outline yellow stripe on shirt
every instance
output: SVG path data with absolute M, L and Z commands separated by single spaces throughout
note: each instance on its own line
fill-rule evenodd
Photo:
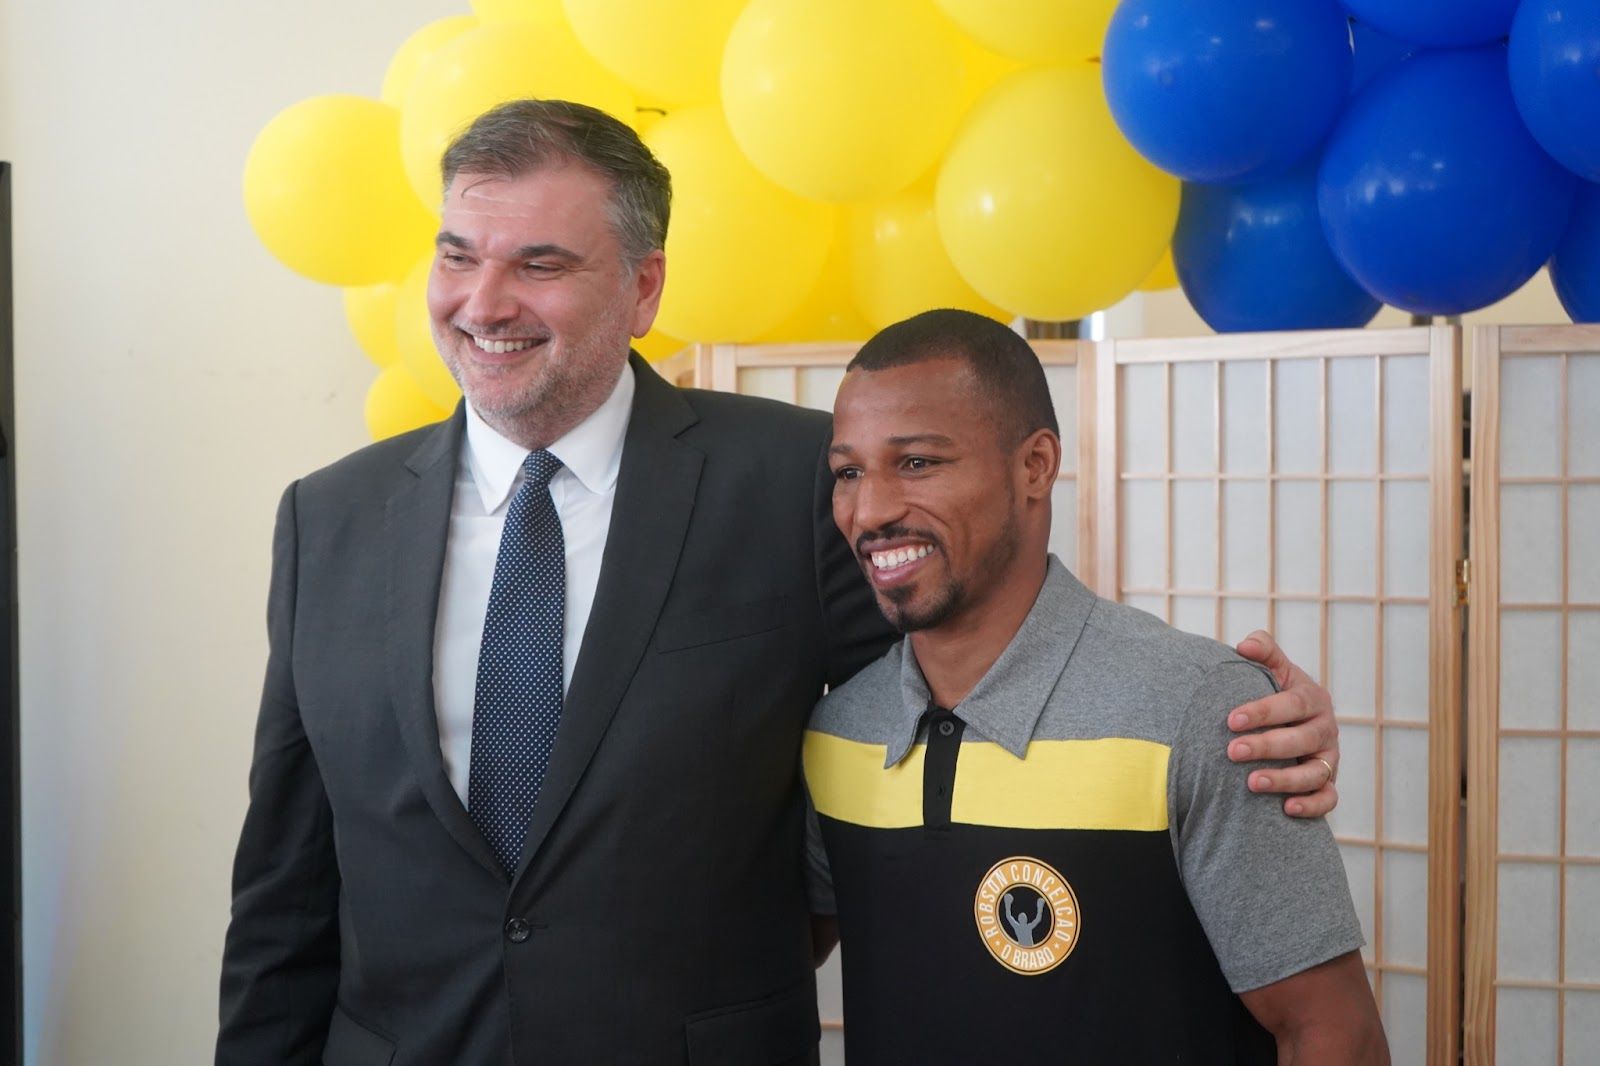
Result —
M 1127 738 L 1107 738 L 1091 740 L 1034 740 L 1021 761 L 993 742 L 962 743 L 950 815 L 954 823 L 1007 828 L 1156 831 L 1168 828 L 1167 773 L 1170 748 L 1154 742 Z M 818 813 L 845 822 L 880 829 L 915 827 L 922 824 L 922 788 L 925 745 L 915 745 L 902 762 L 884 770 L 885 748 L 808 730 L 804 751 L 805 774 Z

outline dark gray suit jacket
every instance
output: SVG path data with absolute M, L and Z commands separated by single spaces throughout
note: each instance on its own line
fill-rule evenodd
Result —
M 558 739 L 517 873 L 509 885 L 448 781 L 440 752 L 431 682 L 434 621 L 464 416 L 369 447 L 290 486 L 278 513 L 268 617 L 271 644 L 223 964 L 219 1065 L 436 1066 L 505 1063 L 753 1066 L 809 1059 L 818 1035 L 802 864 L 802 800 L 796 772 L 803 725 L 824 684 L 841 683 L 890 641 L 854 560 L 830 522 L 825 416 L 765 401 L 671 388 L 635 356 L 638 385 L 595 602 L 568 694 Z

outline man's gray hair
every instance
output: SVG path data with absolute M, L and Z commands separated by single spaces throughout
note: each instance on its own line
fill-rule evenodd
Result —
M 670 213 L 671 190 L 670 175 L 630 127 L 594 107 L 561 100 L 522 99 L 504 103 L 484 113 L 450 143 L 440 160 L 445 193 L 458 174 L 467 173 L 514 179 L 552 165 L 579 163 L 604 175 L 610 182 L 609 214 L 625 260 L 633 266 L 664 245 Z

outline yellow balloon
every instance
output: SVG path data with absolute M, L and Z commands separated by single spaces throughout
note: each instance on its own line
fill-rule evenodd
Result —
M 460 397 L 460 389 L 439 355 L 432 336 L 431 321 L 426 302 L 427 285 L 432 271 L 433 259 L 431 255 L 417 262 L 399 287 L 396 300 L 396 339 L 401 358 L 400 363 L 426 396 L 438 407 L 452 408 Z
M 393 56 L 385 73 L 380 94 L 382 101 L 396 108 L 400 107 L 420 65 L 440 46 L 478 25 L 478 19 L 468 14 L 443 18 L 427 24 L 406 39 Z
M 635 118 L 634 94 L 620 80 L 592 60 L 565 25 L 507 21 L 483 25 L 458 36 L 437 49 L 420 66 L 401 110 L 400 141 L 406 173 L 418 195 L 431 205 L 441 202 L 440 157 L 450 141 L 486 110 L 509 100 L 531 97 L 565 99 L 592 105 L 628 123 Z
M 403 366 L 395 365 L 383 369 L 369 388 L 365 402 L 365 419 L 372 440 L 380 440 L 443 420 L 450 412 L 435 405 L 412 379 Z
M 406 183 L 398 150 L 399 115 L 394 108 L 374 100 L 347 94 L 308 98 L 280 112 L 260 131 L 245 161 L 243 184 L 244 205 L 255 233 L 269 251 L 292 270 L 322 283 L 345 286 L 370 284 L 398 277 L 435 228 L 434 220 Z
M 396 332 L 396 307 L 399 288 L 399 283 L 386 282 L 370 286 L 346 288 L 343 293 L 343 306 L 348 324 L 359 345 L 370 360 L 380 367 L 386 367 L 398 362 L 400 357 Z
M 905 187 L 928 170 L 949 142 L 960 114 L 961 64 L 955 37 L 923 0 L 752 0 L 734 25 L 724 54 L 721 79 L 722 101 L 736 141 L 757 168 L 775 182 L 803 196 L 834 202 L 883 196 Z
M 470 6 L 479 19 L 484 22 L 524 21 L 542 23 L 565 23 L 565 16 L 562 10 L 562 0 L 471 0 Z
M 959 308 L 1007 321 L 1014 316 L 981 297 L 961 276 L 947 254 L 938 233 L 932 184 L 919 185 L 881 201 L 851 205 L 845 213 L 845 231 L 855 303 L 873 328 L 881 328 L 930 308 Z
M 993 50 L 1030 62 L 1058 62 L 1098 57 L 1117 0 L 934 0 L 940 9 L 975 39 Z
M 758 340 L 767 343 L 800 342 L 864 341 L 876 331 L 856 307 L 852 294 L 849 246 L 842 232 L 837 235 L 818 282 L 797 310 Z
M 651 363 L 656 363 L 680 351 L 687 346 L 686 342 L 652 328 L 644 337 L 632 339 L 632 348 Z
M 1159 291 L 1173 288 L 1179 285 L 1170 245 L 1150 273 L 1138 287 L 1139 291 Z
M 645 141 L 674 177 L 673 220 L 666 243 L 667 277 L 656 325 L 669 334 L 698 341 L 749 341 L 774 327 L 801 304 L 820 275 L 833 236 L 835 208 L 796 196 L 763 177 L 739 151 L 720 112 L 714 106 L 679 110 L 655 124 Z
M 1001 82 L 976 108 L 954 141 L 937 178 L 936 209 L 939 234 L 957 270 L 985 299 L 1016 313 L 1039 320 L 1076 320 L 1121 300 L 1148 275 L 1171 239 L 1179 210 L 1180 182 L 1145 160 L 1121 137 L 1102 92 L 1098 64 L 1080 64 L 1022 71 Z
M 961 64 L 960 99 L 959 112 L 964 116 L 997 83 L 1021 68 L 1022 64 L 1015 59 L 992 51 L 963 35 L 956 34 L 957 48 Z
M 601 63 L 641 93 L 653 96 L 669 106 L 679 107 L 715 102 L 724 43 L 746 0 L 675 0 L 671 4 L 656 0 L 565 0 L 565 14 L 580 43 Z

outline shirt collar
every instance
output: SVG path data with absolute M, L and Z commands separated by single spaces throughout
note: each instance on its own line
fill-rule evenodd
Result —
M 548 448 L 591 494 L 608 493 L 614 486 L 619 472 L 624 439 L 631 413 L 636 380 L 631 366 L 626 364 L 608 398 L 591 414 Z M 505 503 L 531 450 L 510 440 L 488 425 L 469 402 L 466 406 L 467 461 L 486 513 L 493 513 Z
M 1018 758 L 1023 758 L 1046 705 L 1056 687 L 1097 597 L 1080 583 L 1053 554 L 1048 559 L 1046 578 L 1032 608 L 1004 651 L 967 696 L 952 711 L 965 722 L 968 729 L 999 745 Z M 885 769 L 902 761 L 912 748 L 932 698 L 909 639 L 900 642 L 902 712 L 887 740 Z

